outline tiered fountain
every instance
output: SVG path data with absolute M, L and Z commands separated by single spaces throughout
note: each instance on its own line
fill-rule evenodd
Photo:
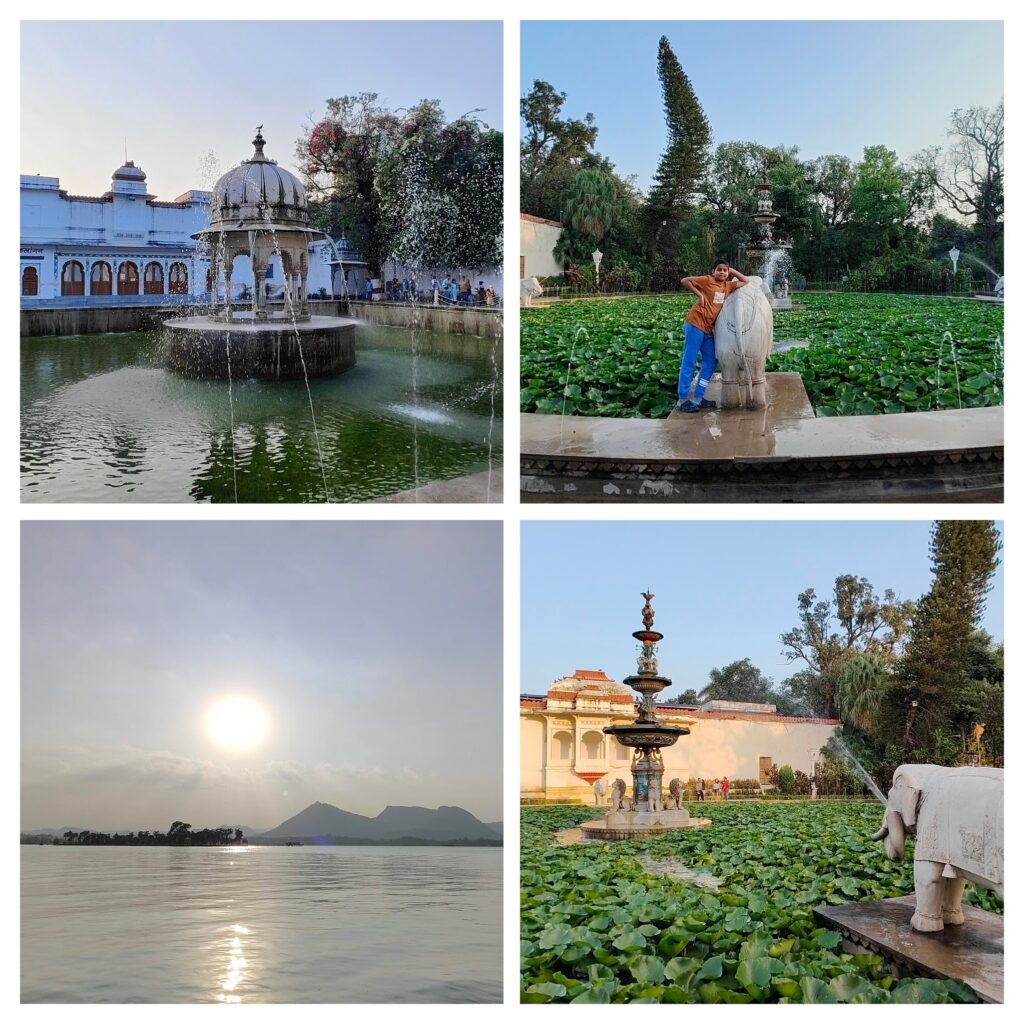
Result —
M 309 314 L 307 287 L 309 242 L 327 237 L 309 225 L 305 188 L 297 178 L 264 155 L 265 139 L 257 128 L 253 156 L 218 179 L 211 194 L 211 220 L 208 228 L 193 235 L 210 250 L 210 306 L 208 314 L 168 320 L 164 357 L 169 367 L 193 375 L 212 377 L 253 377 L 261 379 L 285 379 L 334 375 L 355 366 L 354 320 Z M 233 260 L 239 255 L 249 256 L 253 283 L 249 307 L 236 307 L 232 297 Z M 267 301 L 267 271 L 274 256 L 284 284 L 284 306 L 271 308 Z
M 772 191 L 765 170 L 757 190 L 758 195 L 757 210 L 753 217 L 758 226 L 758 239 L 744 250 L 751 272 L 759 275 L 767 291 L 772 308 L 778 310 L 790 310 L 794 308 L 789 292 L 789 272 L 792 267 L 792 260 L 789 253 L 792 247 L 790 243 L 776 241 L 773 236 L 773 226 L 780 216 L 773 211 Z
M 633 789 L 631 798 L 625 795 L 624 786 L 617 781 L 612 787 L 612 807 L 602 820 L 582 823 L 580 827 L 584 839 L 623 840 L 656 835 L 675 829 L 710 825 L 709 819 L 692 819 L 681 801 L 681 787 L 676 787 L 678 795 L 666 799 L 663 794 L 664 766 L 660 749 L 674 744 L 679 737 L 689 733 L 688 727 L 663 725 L 657 718 L 655 697 L 672 683 L 669 678 L 659 675 L 656 648 L 664 635 L 654 630 L 653 594 L 645 591 L 642 615 L 644 628 L 631 634 L 640 644 L 637 673 L 622 681 L 642 695 L 639 715 L 632 724 L 605 727 L 603 731 L 634 751 L 631 767 Z

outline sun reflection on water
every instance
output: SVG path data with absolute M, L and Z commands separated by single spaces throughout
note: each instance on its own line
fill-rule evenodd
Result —
M 244 984 L 252 980 L 252 974 L 243 944 L 242 936 L 250 936 L 250 929 L 238 922 L 224 929 L 231 933 L 220 945 L 219 955 L 226 958 L 220 983 L 219 1001 L 226 1003 L 241 1003 L 244 994 L 241 990 Z

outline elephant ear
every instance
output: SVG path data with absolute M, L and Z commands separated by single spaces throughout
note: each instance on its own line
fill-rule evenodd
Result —
M 917 814 L 922 795 L 922 789 L 919 781 L 911 772 L 900 770 L 894 780 L 894 786 L 890 793 L 891 802 L 899 813 L 907 830 L 916 827 Z

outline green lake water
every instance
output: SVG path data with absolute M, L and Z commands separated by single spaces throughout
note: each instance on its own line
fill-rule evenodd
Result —
M 360 324 L 356 336 L 357 367 L 337 377 L 305 382 L 235 381 L 233 386 L 234 430 L 227 383 L 179 376 L 160 365 L 158 333 L 117 334 L 21 339 L 21 499 L 32 502 L 226 502 L 279 502 L 363 502 L 435 481 L 500 468 L 502 431 L 501 354 L 498 341 Z M 313 426 L 314 412 L 319 436 L 319 452 Z

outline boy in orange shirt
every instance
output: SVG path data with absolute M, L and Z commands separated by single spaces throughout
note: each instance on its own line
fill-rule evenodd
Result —
M 683 278 L 681 284 L 699 298 L 689 312 L 684 325 L 684 342 L 678 386 L 679 403 L 677 407 L 685 412 L 694 413 L 706 408 L 715 408 L 715 403 L 705 400 L 703 396 L 716 366 L 714 338 L 714 325 L 728 295 L 748 282 L 748 278 L 732 268 L 725 260 L 718 260 L 711 275 Z M 693 399 L 688 398 L 699 354 L 700 358 L 700 373 L 695 385 Z

